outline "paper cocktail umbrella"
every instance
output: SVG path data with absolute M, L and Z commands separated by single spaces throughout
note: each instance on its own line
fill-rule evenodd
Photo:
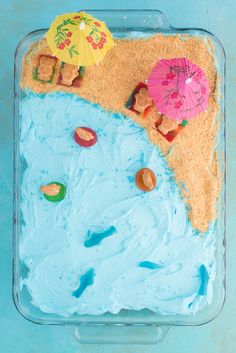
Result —
M 159 112 L 169 118 L 177 121 L 190 120 L 207 109 L 209 96 L 209 85 L 208 80 L 203 70 L 186 58 L 176 58 L 169 60 L 163 59 L 159 61 L 153 69 L 148 79 L 148 91 L 150 96 L 153 100 Z
M 51 25 L 46 35 L 47 42 L 52 52 L 52 54 L 64 62 L 75 65 L 82 66 L 88 66 L 93 64 L 97 64 L 103 59 L 106 54 L 114 45 L 113 39 L 111 34 L 104 22 L 100 21 L 88 14 L 83 12 L 79 12 L 77 13 L 70 13 L 58 16 Z

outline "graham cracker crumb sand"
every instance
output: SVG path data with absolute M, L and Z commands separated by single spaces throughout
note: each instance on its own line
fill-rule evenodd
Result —
M 56 85 L 61 65 L 59 60 L 56 65 L 54 78 L 51 84 L 38 82 L 33 79 L 33 72 L 40 54 L 52 54 L 44 38 L 32 46 L 23 61 L 22 78 L 21 84 L 23 89 L 30 89 L 38 93 L 44 93 L 52 91 L 65 91 L 76 94 L 94 103 L 98 104 L 108 111 L 119 112 L 132 119 L 147 130 L 150 140 L 160 148 L 166 158 L 170 167 L 174 172 L 179 186 L 189 210 L 189 217 L 194 227 L 203 232 L 207 230 L 210 222 L 216 218 L 216 203 L 221 187 L 221 177 L 218 170 L 217 156 L 215 150 L 215 137 L 219 126 L 216 120 L 216 115 L 218 110 L 216 85 L 218 77 L 214 62 L 214 54 L 210 44 L 198 37 L 171 35 L 166 36 L 159 34 L 146 39 L 115 40 L 116 45 L 106 56 L 100 64 L 87 67 L 81 88 Z M 170 144 L 155 128 L 155 123 L 159 115 L 154 108 L 146 118 L 141 118 L 123 106 L 138 82 L 145 82 L 151 70 L 157 61 L 164 58 L 168 59 L 185 56 L 203 69 L 209 81 L 210 91 L 209 105 L 207 111 L 201 114 L 190 122 Z M 184 183 L 185 188 L 181 187 Z

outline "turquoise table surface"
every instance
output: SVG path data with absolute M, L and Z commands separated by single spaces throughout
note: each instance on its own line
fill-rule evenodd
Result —
M 0 198 L 0 346 L 0 353 L 81 353 L 93 352 L 97 353 L 140 352 L 150 353 L 154 352 L 173 353 L 236 353 L 236 328 L 235 324 L 236 308 L 236 230 L 236 188 L 234 183 L 236 179 L 236 151 L 235 147 L 236 135 L 236 36 L 236 0 L 123 0 L 117 1 L 101 0 L 93 1 L 37 0 L 0 0 L 0 78 Z M 12 256 L 11 242 L 12 238 L 12 169 L 13 103 L 13 70 L 14 52 L 18 43 L 27 33 L 40 28 L 47 28 L 57 14 L 82 9 L 104 9 L 108 8 L 121 9 L 160 9 L 174 27 L 198 27 L 207 29 L 217 35 L 225 47 L 227 59 L 227 184 L 227 297 L 225 305 L 219 316 L 214 320 L 206 325 L 199 327 L 176 327 L 171 329 L 163 342 L 155 346 L 103 346 L 79 345 L 68 330 L 62 327 L 54 326 L 40 326 L 27 321 L 15 309 L 11 296 Z

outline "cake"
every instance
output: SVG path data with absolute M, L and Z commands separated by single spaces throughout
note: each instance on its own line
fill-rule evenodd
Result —
M 216 267 L 215 251 L 217 220 L 216 204 L 221 190 L 221 176 L 219 172 L 215 144 L 218 128 L 215 118 L 218 110 L 217 95 L 218 74 L 210 44 L 197 37 L 159 34 L 146 37 L 136 32 L 125 39 L 115 39 L 116 45 L 98 66 L 88 66 L 82 76 L 53 56 L 44 38 L 30 46 L 23 62 L 21 87 L 25 94 L 20 103 L 20 124 L 21 128 L 20 153 L 25 165 L 21 188 L 21 212 L 24 223 L 21 228 L 20 243 L 20 261 L 27 267 L 27 273 L 20 283 L 30 293 L 32 304 L 44 312 L 67 317 L 75 314 L 101 315 L 108 312 L 116 314 L 125 309 L 138 311 L 148 309 L 161 315 L 194 315 L 212 302 Z M 186 57 L 204 69 L 209 82 L 210 90 L 208 109 L 192 121 L 177 123 L 169 120 L 157 111 L 146 91 L 146 81 L 150 71 L 156 62 L 162 58 L 170 59 L 175 57 Z M 135 105 L 129 103 L 135 98 Z

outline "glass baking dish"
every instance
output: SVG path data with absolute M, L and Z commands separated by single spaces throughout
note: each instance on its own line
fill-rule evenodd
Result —
M 19 249 L 19 242 L 21 235 L 22 216 L 20 211 L 21 187 L 22 176 L 26 167 L 20 156 L 20 141 L 19 104 L 25 94 L 20 87 L 22 61 L 31 44 L 44 36 L 46 31 L 45 29 L 35 31 L 29 34 L 20 42 L 15 55 L 15 93 L 14 100 L 15 108 L 14 131 L 14 204 L 13 227 L 13 267 L 14 271 L 13 278 L 13 298 L 17 309 L 25 318 L 35 323 L 65 325 L 76 329 L 77 338 L 82 342 L 99 343 L 155 343 L 161 340 L 169 327 L 173 325 L 200 325 L 208 322 L 217 316 L 223 306 L 225 295 L 225 125 L 224 121 L 225 109 L 225 58 L 224 51 L 219 41 L 213 34 L 201 29 L 179 29 L 171 27 L 162 13 L 156 10 L 128 10 L 124 11 L 108 10 L 87 11 L 92 15 L 106 22 L 114 37 L 121 38 L 130 34 L 140 33 L 146 36 L 158 33 L 167 35 L 176 34 L 180 35 L 185 34 L 200 37 L 213 43 L 217 69 L 221 78 L 219 82 L 219 100 L 220 108 L 216 119 L 219 124 L 219 131 L 216 143 L 219 163 L 219 169 L 222 176 L 222 186 L 220 196 L 218 200 L 218 215 L 216 235 L 216 277 L 214 283 L 214 294 L 212 303 L 199 312 L 195 316 L 175 315 L 159 315 L 148 310 L 136 311 L 123 310 L 118 314 L 107 313 L 99 316 L 83 315 L 73 315 L 67 318 L 51 314 L 45 314 L 31 304 L 31 297 L 25 288 L 21 288 L 20 279 L 26 276 L 27 270 L 20 260 Z

